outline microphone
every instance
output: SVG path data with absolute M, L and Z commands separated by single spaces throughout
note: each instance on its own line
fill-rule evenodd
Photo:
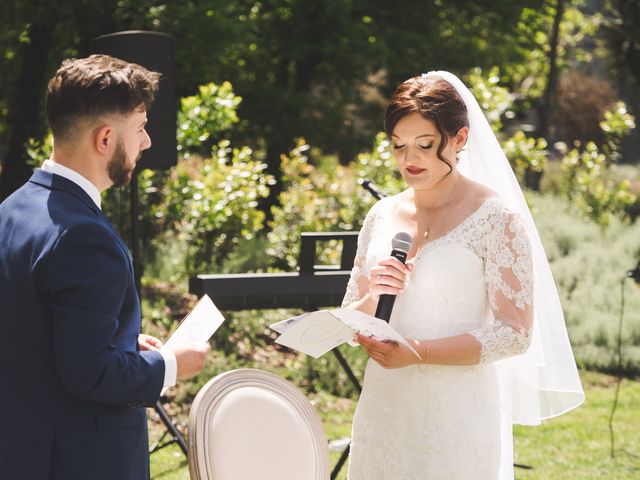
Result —
M 405 264 L 407 256 L 412 244 L 412 238 L 407 232 L 399 232 L 392 238 L 392 248 L 391 255 L 397 259 L 402 263 Z M 380 295 L 379 300 L 375 314 L 375 317 L 383 320 L 389 322 L 396 297 L 395 295 L 385 294 Z
M 627 275 L 628 277 L 633 279 L 636 284 L 640 286 L 640 260 L 635 268 L 635 269 L 627 271 Z

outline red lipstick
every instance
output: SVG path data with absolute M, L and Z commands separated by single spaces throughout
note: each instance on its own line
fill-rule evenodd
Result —
M 425 171 L 426 169 L 415 167 L 406 167 L 406 171 L 410 174 L 413 175 L 417 175 Z

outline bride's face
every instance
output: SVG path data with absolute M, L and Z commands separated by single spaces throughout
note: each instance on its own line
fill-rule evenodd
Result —
M 393 151 L 401 174 L 407 184 L 417 190 L 429 189 L 434 186 L 449 174 L 450 170 L 449 165 L 438 158 L 437 151 L 441 140 L 441 136 L 433 122 L 425 118 L 420 114 L 415 112 L 400 119 L 395 127 L 391 138 Z M 448 138 L 448 142 L 441 154 L 455 170 L 456 167 L 456 152 L 461 146 L 457 135 L 456 138 Z

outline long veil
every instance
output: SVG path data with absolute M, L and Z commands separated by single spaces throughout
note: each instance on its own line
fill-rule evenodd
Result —
M 469 121 L 469 136 L 466 146 L 461 152 L 458 167 L 462 174 L 493 189 L 522 216 L 526 224 L 532 247 L 534 278 L 534 315 L 532 340 L 527 353 L 498 362 L 503 394 L 503 409 L 511 413 L 511 422 L 532 425 L 539 424 L 542 420 L 560 415 L 580 405 L 585 398 L 567 333 L 563 313 L 558 294 L 548 261 L 530 211 L 514 173 L 500 145 L 474 96 L 461 80 L 451 73 L 443 71 L 434 71 L 422 75 L 442 78 L 453 86 L 466 104 Z

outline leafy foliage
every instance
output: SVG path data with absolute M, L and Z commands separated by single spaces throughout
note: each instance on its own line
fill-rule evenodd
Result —
M 536 189 L 535 186 L 540 185 L 538 181 L 544 172 L 547 164 L 547 141 L 543 138 L 534 139 L 536 138 L 527 137 L 523 131 L 516 131 L 514 135 L 502 143 L 502 147 L 514 170 L 520 181 L 530 188 Z
M 612 163 L 617 162 L 622 158 L 622 139 L 628 135 L 636 126 L 634 117 L 628 113 L 625 103 L 618 101 L 612 109 L 604 113 L 604 120 L 599 124 L 604 134 L 603 151 Z
M 323 157 L 319 166 L 312 165 L 308 155 L 310 148 L 302 139 L 290 154 L 282 157 L 283 182 L 284 189 L 279 198 L 280 206 L 272 208 L 273 218 L 268 236 L 270 246 L 268 251 L 270 255 L 282 262 L 276 265 L 287 270 L 293 270 L 298 264 L 301 232 L 310 231 L 324 232 L 357 230 L 363 221 L 367 201 L 372 204 L 372 197 L 359 191 L 349 167 L 341 166 L 334 157 Z M 319 261 L 329 264 L 339 263 L 338 252 L 334 249 L 320 255 Z
M 187 247 L 184 259 L 184 268 L 188 275 L 208 270 L 214 271 L 228 257 L 242 239 L 249 240 L 263 227 L 264 213 L 257 208 L 259 199 L 267 195 L 271 177 L 265 173 L 266 166 L 261 159 L 252 157 L 254 153 L 249 147 L 231 148 L 228 141 L 223 141 L 214 149 L 212 158 L 183 160 L 173 170 L 162 187 L 162 201 L 153 207 L 151 212 L 154 218 L 159 221 L 162 229 L 169 229 L 177 233 L 179 241 L 183 241 Z
M 361 153 L 356 157 L 355 173 L 360 184 L 366 180 L 372 181 L 375 185 L 381 189 L 384 194 L 391 195 L 399 193 L 406 188 L 406 186 L 396 167 L 396 163 L 391 150 L 391 145 L 389 140 L 384 132 L 379 132 L 375 138 L 373 147 L 371 151 Z
M 630 182 L 626 179 L 618 182 L 613 176 L 609 166 L 620 157 L 621 139 L 635 126 L 633 117 L 627 113 L 624 104 L 618 103 L 613 112 L 605 113 L 605 120 L 599 124 L 605 134 L 606 141 L 601 149 L 593 142 L 589 142 L 581 149 L 577 147 L 570 150 L 562 160 L 562 168 L 563 174 L 560 189 L 567 197 L 575 203 L 583 214 L 603 227 L 608 225 L 612 216 L 625 216 L 626 209 L 637 202 L 637 196 L 629 190 Z
M 53 149 L 53 136 L 50 131 L 42 140 L 38 140 L 31 138 L 28 139 L 25 149 L 29 160 L 29 166 L 33 169 L 40 166 L 44 160 L 49 158 Z
M 197 153 L 201 155 L 208 155 L 217 137 L 228 131 L 239 121 L 236 110 L 242 99 L 234 94 L 231 84 L 225 81 L 220 86 L 213 83 L 199 86 L 197 95 L 188 96 L 181 99 L 181 107 L 178 114 L 178 126 L 177 133 L 178 149 L 186 158 L 192 153 Z
M 612 216 L 624 214 L 625 207 L 634 203 L 636 198 L 629 190 L 629 182 L 625 180 L 619 183 L 615 183 L 610 180 L 607 167 L 608 162 L 606 156 L 600 151 L 595 143 L 589 141 L 582 152 L 576 148 L 569 151 L 562 161 L 563 171 L 565 175 L 564 192 L 575 204 L 585 216 L 592 219 L 605 228 L 610 222 Z
M 503 116 L 507 118 L 512 118 L 516 115 L 512 111 L 515 95 L 506 88 L 500 85 L 500 69 L 494 65 L 485 74 L 482 69 L 477 67 L 473 69 L 465 77 L 467 85 L 470 85 L 470 89 L 483 111 L 494 132 L 499 133 L 503 128 Z
M 557 2 L 547 1 L 539 8 L 524 7 L 518 21 L 518 41 L 512 46 L 523 55 L 524 60 L 519 62 L 505 63 L 502 74 L 517 94 L 529 100 L 538 99 L 542 96 L 548 76 L 549 68 L 548 54 L 550 47 L 550 38 Z M 601 15 L 584 13 L 584 2 L 580 0 L 569 0 L 560 24 L 557 65 L 560 71 L 573 67 L 591 60 L 591 53 L 584 47 L 586 39 L 594 36 L 601 21 Z
M 235 126 L 233 143 L 265 150 L 270 173 L 278 180 L 280 154 L 287 153 L 301 136 L 325 152 L 338 154 L 344 164 L 368 146 L 379 127 L 380 105 L 363 96 L 363 90 L 379 90 L 385 97 L 397 83 L 432 66 L 462 72 L 474 65 L 484 66 L 520 61 L 525 51 L 513 48 L 523 40 L 515 31 L 522 8 L 539 9 L 544 0 L 479 3 L 469 0 L 423 2 L 414 0 L 402 7 L 412 15 L 398 14 L 397 6 L 382 0 L 327 0 L 312 2 L 301 0 L 238 1 L 214 0 L 170 2 L 147 0 L 60 2 L 54 6 L 35 0 L 3 2 L 0 62 L 3 73 L 0 84 L 0 133 L 20 135 L 19 146 L 29 137 L 43 136 L 44 118 L 31 112 L 40 112 L 44 83 L 64 57 L 88 54 L 92 38 L 109 32 L 128 30 L 162 31 L 176 37 L 176 87 L 179 97 L 195 94 L 199 85 L 232 79 L 238 95 L 244 99 L 238 112 L 246 121 Z M 208 155 L 206 150 L 220 139 L 212 137 L 197 154 Z M 183 143 L 197 146 L 200 139 L 187 135 Z M 37 128 L 23 136 L 22 129 L 30 124 Z M 20 109 L 30 113 L 8 121 Z M 22 89 L 23 99 L 12 101 Z M 21 79 L 33 79 L 28 85 Z
M 615 366 L 616 329 L 621 306 L 620 290 L 628 269 L 633 267 L 640 256 L 640 224 L 627 225 L 614 217 L 609 220 L 609 227 L 604 231 L 596 221 L 582 219 L 582 210 L 565 199 L 548 194 L 542 195 L 529 193 L 527 196 L 551 266 L 560 296 L 571 341 L 579 365 L 590 368 L 613 371 Z M 640 291 L 629 281 L 625 282 L 625 312 L 623 326 L 623 355 L 627 374 L 638 374 L 640 370 Z

